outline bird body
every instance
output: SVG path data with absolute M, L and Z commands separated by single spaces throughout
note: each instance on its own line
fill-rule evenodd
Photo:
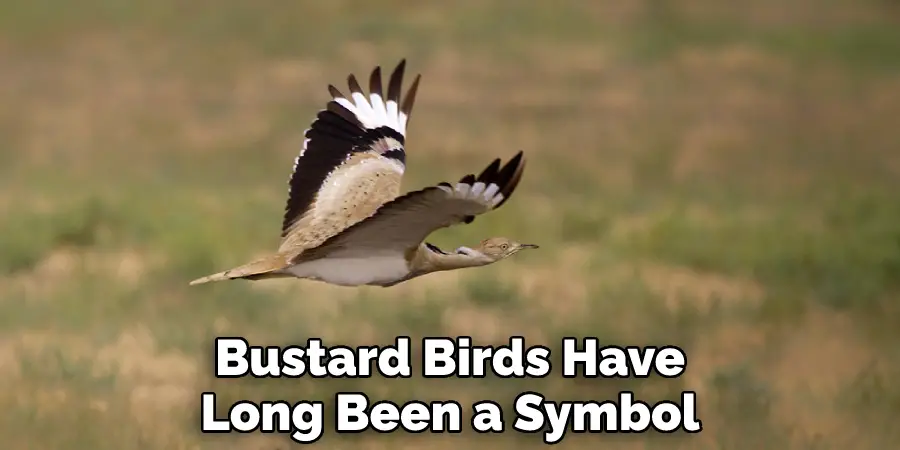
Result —
M 454 184 L 444 182 L 400 196 L 400 186 L 405 168 L 405 135 L 420 77 L 415 80 L 401 101 L 401 89 L 405 61 L 401 61 L 389 79 L 387 96 L 382 95 L 381 68 L 374 68 L 369 81 L 370 94 L 365 95 L 353 74 L 348 77 L 351 96 L 345 96 L 333 86 L 329 86 L 332 99 L 306 132 L 302 151 L 295 161 L 282 228 L 282 241 L 276 253 L 235 268 L 192 281 L 191 285 L 230 279 L 256 280 L 288 277 L 315 280 L 342 286 L 374 285 L 388 287 L 428 273 L 491 264 L 526 248 L 537 248 L 504 238 L 487 239 L 474 248 L 460 247 L 454 252 L 446 252 L 424 241 L 432 231 L 460 223 L 471 223 L 476 216 L 499 207 L 509 198 L 521 178 L 525 163 L 521 151 L 503 166 L 497 158 L 477 176 L 469 173 Z
M 331 284 L 343 286 L 381 285 L 404 278 L 411 270 L 410 263 L 404 258 L 387 255 L 355 258 L 324 258 L 291 266 L 284 270 L 298 278 L 302 278 L 323 281 Z

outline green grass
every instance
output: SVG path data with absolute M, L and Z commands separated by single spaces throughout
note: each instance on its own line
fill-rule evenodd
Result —
M 221 408 L 238 399 L 330 399 L 340 390 L 364 390 L 377 399 L 459 399 L 466 429 L 471 402 L 491 398 L 509 410 L 516 394 L 533 389 L 554 400 L 606 399 L 625 389 L 648 401 L 677 398 L 682 390 L 697 390 L 702 434 L 568 435 L 563 442 L 574 448 L 846 449 L 889 448 L 900 442 L 890 419 L 900 413 L 898 333 L 900 329 L 900 160 L 897 156 L 900 35 L 893 2 L 834 0 L 825 8 L 767 0 L 723 9 L 717 2 L 559 2 L 550 7 L 508 1 L 364 5 L 224 1 L 208 3 L 86 1 L 76 8 L 55 0 L 0 2 L 0 96 L 0 378 L 0 431 L 7 449 L 282 449 L 292 446 L 285 435 L 205 436 L 198 431 L 200 392 L 216 390 Z M 276 246 L 289 169 L 309 122 L 326 101 L 326 86 L 377 65 L 390 66 L 403 56 L 423 78 L 409 137 L 407 189 L 456 178 L 522 148 L 530 160 L 518 192 L 502 209 L 465 226 L 440 231 L 428 239 L 445 249 L 473 245 L 490 236 L 506 236 L 542 247 L 489 267 L 432 275 L 391 288 L 348 289 L 300 281 L 236 282 L 187 287 L 188 280 L 241 263 Z M 686 374 L 675 380 L 498 379 L 218 380 L 211 375 L 213 338 L 241 334 L 257 345 L 296 345 L 311 337 L 353 345 L 393 342 L 395 336 L 471 335 L 477 343 L 503 344 L 514 334 L 559 351 L 561 337 L 593 336 L 616 345 L 680 345 L 688 355 Z M 538 448 L 540 435 L 479 436 L 466 431 L 458 436 L 326 435 L 321 445 L 342 448 Z

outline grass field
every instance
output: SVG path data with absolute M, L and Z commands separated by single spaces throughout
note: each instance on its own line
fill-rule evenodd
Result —
M 888 449 L 900 443 L 900 245 L 900 2 L 885 0 L 539 2 L 489 1 L 359 2 L 181 1 L 5 1 L 0 4 L 0 446 L 7 449 L 284 449 L 294 447 L 286 435 L 204 436 L 199 431 L 200 392 L 215 389 L 221 401 L 327 399 L 340 390 L 364 390 L 381 399 L 457 399 L 465 406 L 489 398 L 507 405 L 520 390 L 538 390 L 551 399 L 606 399 L 627 388 L 648 401 L 695 389 L 704 430 L 698 435 L 566 435 L 565 448 L 660 449 Z M 189 287 L 188 280 L 244 262 L 277 246 L 289 172 L 307 125 L 328 98 L 326 86 L 379 65 L 390 67 L 405 56 L 409 71 L 423 75 L 408 141 L 407 190 L 458 177 L 521 149 L 531 158 L 518 192 L 503 208 L 466 226 L 440 231 L 432 241 L 450 249 L 499 234 L 542 246 L 492 267 L 432 275 L 392 288 L 342 288 L 301 281 L 235 282 Z M 242 335 L 255 344 L 304 343 L 309 336 L 346 344 L 388 343 L 403 335 L 471 335 L 478 343 L 503 342 L 511 334 L 556 347 L 563 336 L 596 336 L 609 345 L 678 344 L 687 351 L 688 369 L 680 379 L 593 380 L 550 377 L 540 380 L 216 380 L 212 375 L 212 339 L 220 335 Z M 483 437 L 467 431 L 460 435 L 327 435 L 319 444 L 329 448 L 538 448 L 540 435 L 511 434 Z

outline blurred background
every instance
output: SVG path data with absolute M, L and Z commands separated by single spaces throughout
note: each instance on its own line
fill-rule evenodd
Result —
M 380 399 L 495 400 L 507 405 L 522 390 L 536 390 L 555 400 L 606 399 L 625 389 L 650 402 L 695 389 L 704 430 L 700 435 L 567 435 L 563 447 L 629 449 L 887 449 L 900 444 L 900 240 L 900 3 L 891 0 L 621 1 L 404 1 L 354 2 L 208 1 L 0 1 L 0 415 L 3 449 L 284 449 L 294 447 L 286 435 L 203 436 L 199 431 L 200 391 L 216 390 L 221 401 L 326 399 L 341 390 L 363 390 Z M 407 190 L 460 176 L 522 149 L 531 160 L 514 200 L 471 225 L 440 231 L 431 241 L 452 248 L 501 234 L 542 247 L 489 267 L 427 276 L 393 288 L 343 288 L 303 281 L 231 282 L 188 288 L 188 280 L 240 264 L 277 246 L 291 163 L 315 114 L 328 100 L 327 83 L 343 86 L 349 72 L 365 77 L 376 64 L 390 69 L 405 56 L 409 73 L 423 75 L 408 141 Z M 504 342 L 510 334 L 558 348 L 562 336 L 598 336 L 603 343 L 625 345 L 678 344 L 688 352 L 687 372 L 678 380 L 569 380 L 552 376 L 542 380 L 214 380 L 211 361 L 213 336 L 241 334 L 256 344 L 302 343 L 311 335 L 332 343 L 387 343 L 397 335 L 472 335 L 477 343 Z M 349 437 L 328 433 L 319 444 L 334 448 L 538 448 L 540 435 L 481 436 L 466 431 L 457 436 L 363 434 Z

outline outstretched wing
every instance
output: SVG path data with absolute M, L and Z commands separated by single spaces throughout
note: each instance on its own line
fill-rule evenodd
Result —
M 399 195 L 399 186 L 405 166 L 405 145 L 406 128 L 415 99 L 420 76 L 416 77 L 402 100 L 401 93 L 405 64 L 403 59 L 391 74 L 386 99 L 383 93 L 381 70 L 378 66 L 372 71 L 369 82 L 369 95 L 365 94 L 354 75 L 348 75 L 350 95 L 346 96 L 331 84 L 329 91 L 333 98 L 306 131 L 303 148 L 295 161 L 289 184 L 289 193 L 282 224 L 282 250 L 290 244 L 292 235 L 320 220 L 324 220 L 349 208 L 353 209 L 355 217 L 363 218 L 369 216 L 383 203 Z M 339 204 L 338 200 L 348 197 L 348 190 L 366 186 L 369 199 L 356 198 L 357 205 Z
M 500 207 L 511 195 L 520 181 L 525 164 L 521 151 L 501 168 L 499 159 L 495 160 L 477 176 L 470 174 L 463 177 L 454 185 L 444 183 L 409 193 L 385 204 L 373 215 L 325 241 L 321 246 L 307 250 L 291 262 L 296 263 L 325 257 L 334 258 L 350 258 L 368 256 L 383 256 L 401 254 L 420 245 L 429 234 L 438 229 L 461 223 L 471 223 L 476 216 Z

